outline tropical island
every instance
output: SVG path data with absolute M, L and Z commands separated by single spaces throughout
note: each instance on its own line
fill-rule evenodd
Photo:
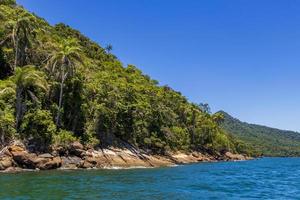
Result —
M 24 169 L 35 169 L 44 170 L 61 168 L 66 169 L 90 168 L 131 167 L 153 167 L 204 161 L 215 161 L 244 160 L 264 154 L 263 148 L 258 148 L 247 141 L 247 137 L 240 137 L 228 122 L 224 124 L 228 118 L 224 112 L 211 113 L 208 105 L 191 103 L 180 93 L 167 86 L 163 86 L 132 65 L 124 66 L 112 52 L 112 45 L 102 47 L 69 26 L 64 24 L 59 24 L 52 26 L 45 20 L 29 12 L 12 0 L 0 0 L 0 170 L 9 171 L 18 171 Z M 284 155 L 295 155 L 287 153 Z

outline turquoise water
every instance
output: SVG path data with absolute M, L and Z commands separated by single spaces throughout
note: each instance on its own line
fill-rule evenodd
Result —
M 300 158 L 267 158 L 253 161 L 239 162 L 202 163 L 170 168 L 148 169 L 114 170 L 67 171 L 32 172 L 16 174 L 0 174 L 0 199 L 111 199 L 135 199 L 139 200 L 180 199 L 258 199 L 300 199 Z

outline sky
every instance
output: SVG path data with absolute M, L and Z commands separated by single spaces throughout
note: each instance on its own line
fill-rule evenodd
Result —
M 33 0 L 16 0 L 24 7 L 42 17 L 52 24 L 63 22 L 80 31 L 85 35 L 102 45 L 112 44 L 114 54 L 121 60 L 124 65 L 133 64 L 158 81 L 163 85 L 168 85 L 180 92 L 192 102 L 199 103 L 208 103 L 213 111 L 223 110 L 243 121 L 289 130 L 300 131 L 300 1 L 294 0 L 162 0 L 47 0 L 40 1 Z

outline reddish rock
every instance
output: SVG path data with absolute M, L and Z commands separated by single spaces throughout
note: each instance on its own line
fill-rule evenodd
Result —
M 37 169 L 38 168 L 42 170 L 45 170 L 56 169 L 60 167 L 61 167 L 62 163 L 62 161 L 60 157 L 55 157 L 51 159 L 47 159 L 49 160 L 46 162 L 42 162 L 37 165 Z
M 228 159 L 233 160 L 246 160 L 245 156 L 238 154 L 234 154 L 230 152 L 226 152 L 225 155 Z
M 22 168 L 18 167 L 10 167 L 6 169 L 2 172 L 9 173 L 21 172 L 24 170 Z
M 83 150 L 84 148 L 84 147 L 80 142 L 76 141 L 77 142 L 73 142 L 71 145 L 71 148 L 75 149 L 79 149 Z
M 36 154 L 29 153 L 25 151 L 20 151 L 22 152 L 12 152 L 14 161 L 20 166 L 23 168 L 31 169 L 35 169 L 36 167 L 37 160 L 38 158 Z
M 14 153 L 21 152 L 25 151 L 25 148 L 17 145 L 13 145 L 13 146 L 8 147 L 8 150 L 13 154 Z
M 6 147 L 0 151 L 1 153 L 0 152 L 0 157 L 12 157 L 12 155 L 8 148 L 9 147 Z
M 11 157 L 4 157 L 0 158 L 0 170 L 6 170 L 8 168 L 13 166 L 13 161 Z
M 79 157 L 81 157 L 85 156 L 84 146 L 82 144 L 78 142 L 75 142 L 71 144 L 69 148 L 69 152 L 71 155 L 75 155 Z
M 85 157 L 84 162 L 83 160 L 82 168 L 89 168 L 98 167 L 100 164 L 101 163 L 99 159 L 94 157 Z

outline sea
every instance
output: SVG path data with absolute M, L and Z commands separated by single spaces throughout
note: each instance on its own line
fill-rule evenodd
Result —
M 103 169 L 93 170 L 81 170 L 67 171 L 61 170 L 0 174 L 0 200 L 5 199 L 10 200 L 15 199 L 19 200 L 46 199 L 52 200 L 61 199 L 69 200 L 78 199 L 130 200 L 162 200 L 166 199 L 175 200 L 216 199 L 293 199 L 300 199 L 300 158 L 263 158 L 255 160 L 235 162 L 200 163 L 170 167 L 160 168 Z

